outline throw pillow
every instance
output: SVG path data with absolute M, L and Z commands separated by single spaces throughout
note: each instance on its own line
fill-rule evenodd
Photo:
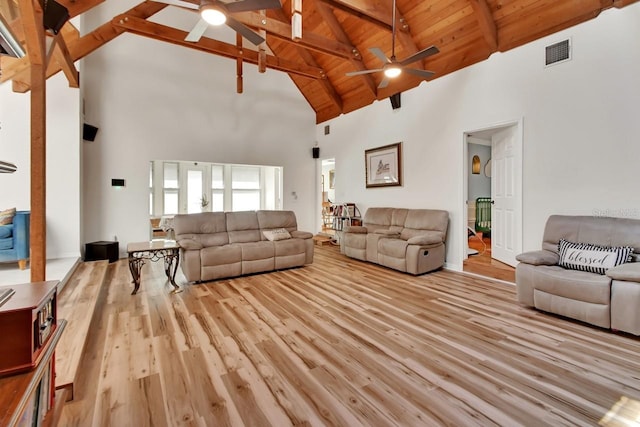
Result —
M 11 224 L 7 224 L 9 225 L 0 225 L 0 238 L 7 238 L 12 236 L 13 225 Z
M 628 246 L 614 247 L 599 246 L 591 244 L 575 243 L 562 239 L 558 245 L 558 249 L 560 258 L 558 265 L 564 268 L 601 274 L 605 274 L 608 269 L 629 262 L 633 253 L 634 248 Z
M 16 212 L 16 208 L 12 208 L 1 211 L 0 212 L 0 225 L 5 225 L 14 223 L 13 222 L 13 217 L 15 216 Z
M 281 240 L 290 239 L 291 237 L 290 233 L 285 229 L 283 228 L 278 228 L 280 229 L 267 230 L 263 231 L 263 234 L 267 240 L 272 241 L 276 241 Z

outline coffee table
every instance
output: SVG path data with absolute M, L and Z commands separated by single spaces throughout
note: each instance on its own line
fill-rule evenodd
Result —
M 175 277 L 179 263 L 179 247 L 175 241 L 171 240 L 153 240 L 153 241 L 129 243 L 127 247 L 129 267 L 133 280 L 134 287 L 132 295 L 136 294 L 140 285 L 140 277 L 142 267 L 147 260 L 155 262 L 163 258 L 165 273 L 171 284 L 174 288 L 171 293 L 183 292 L 175 282 Z

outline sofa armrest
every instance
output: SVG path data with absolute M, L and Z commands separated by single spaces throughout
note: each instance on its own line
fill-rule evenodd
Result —
M 531 251 L 520 254 L 516 256 L 516 260 L 523 263 L 533 265 L 557 265 L 559 261 L 559 255 L 554 252 L 546 250 L 540 250 L 536 251 Z
M 630 262 L 632 263 L 627 263 L 611 268 L 606 271 L 606 275 L 614 280 L 627 281 L 636 282 L 640 282 L 640 262 Z
M 407 240 L 407 243 L 411 245 L 432 245 L 442 243 L 441 233 L 432 232 L 412 237 Z
M 18 211 L 14 217 L 13 222 L 13 247 L 16 252 L 17 260 L 30 259 L 30 211 Z
M 203 244 L 193 239 L 189 239 L 185 238 L 177 241 L 177 243 L 182 249 L 189 250 L 198 250 L 203 248 Z
M 369 233 L 366 227 L 362 226 L 345 226 L 343 231 L 347 233 L 365 234 Z
M 313 238 L 313 234 L 309 232 L 303 231 L 295 230 L 290 232 L 291 237 L 294 238 L 305 239 L 309 239 Z

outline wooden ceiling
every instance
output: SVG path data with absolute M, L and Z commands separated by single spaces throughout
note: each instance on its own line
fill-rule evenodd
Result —
M 347 77 L 346 72 L 380 68 L 382 64 L 367 48 L 379 47 L 387 56 L 391 56 L 392 0 L 302 0 L 303 36 L 295 42 L 291 37 L 291 0 L 282 0 L 282 9 L 269 10 L 265 13 L 251 12 L 234 13 L 233 17 L 242 23 L 266 34 L 266 47 L 261 50 L 245 41 L 244 47 L 205 37 L 196 43 L 184 41 L 186 31 L 152 22 L 147 19 L 166 7 L 178 7 L 152 1 L 145 1 L 83 36 L 68 22 L 59 33 L 47 58 L 47 77 L 63 70 L 71 85 L 77 87 L 78 78 L 74 63 L 125 31 L 232 59 L 238 62 L 256 64 L 261 69 L 270 68 L 287 73 L 316 113 L 316 122 L 322 122 L 417 86 L 423 81 L 405 72 L 383 89 L 376 88 L 382 79 L 381 73 Z M 434 79 L 486 59 L 494 52 L 503 52 L 537 39 L 596 17 L 604 10 L 612 7 L 621 8 L 640 0 L 397 0 L 396 17 L 396 56 L 401 60 L 433 44 L 439 48 L 439 53 L 412 65 L 418 68 L 435 71 Z M 29 55 L 21 59 L 0 56 L 0 82 L 11 80 L 15 91 L 24 92 L 30 89 Z M 19 39 L 28 40 L 31 26 L 22 24 L 20 11 L 32 9 L 24 5 L 35 0 L 0 0 L 0 12 Z M 100 4 L 104 0 L 57 0 L 67 8 L 73 18 Z M 239 66 L 238 92 L 242 90 L 241 67 Z M 184 0 L 197 5 L 200 0 Z

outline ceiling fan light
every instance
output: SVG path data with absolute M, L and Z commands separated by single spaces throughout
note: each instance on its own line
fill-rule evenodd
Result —
M 400 67 L 396 66 L 389 66 L 391 67 L 387 67 L 384 71 L 385 76 L 389 78 L 393 78 L 398 77 L 401 73 L 402 71 Z
M 202 18 L 209 24 L 215 26 L 223 25 L 226 21 L 226 17 L 224 13 L 218 8 L 214 5 L 203 5 L 200 9 L 200 13 Z

